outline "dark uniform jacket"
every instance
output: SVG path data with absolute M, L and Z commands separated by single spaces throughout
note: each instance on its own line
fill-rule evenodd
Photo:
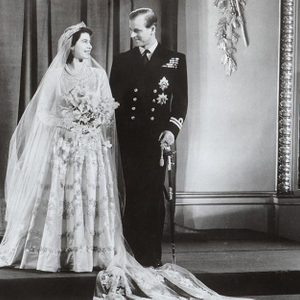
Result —
M 138 137 L 146 134 L 150 140 L 152 138 L 158 140 L 159 134 L 165 130 L 170 130 L 176 137 L 181 128 L 185 118 L 187 109 L 187 81 L 186 60 L 184 54 L 164 49 L 159 43 L 149 62 L 144 66 L 142 61 L 142 57 L 138 47 L 121 54 L 115 57 L 112 67 L 110 81 L 113 95 L 116 101 L 120 102 L 120 107 L 116 110 L 118 132 L 121 145 L 123 139 L 128 143 L 134 144 Z

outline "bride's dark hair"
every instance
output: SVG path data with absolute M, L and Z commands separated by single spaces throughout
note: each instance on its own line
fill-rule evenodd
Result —
M 87 27 L 82 27 L 82 28 L 73 34 L 72 38 L 71 47 L 74 46 L 79 39 L 82 33 L 88 33 L 91 37 L 93 33 L 91 29 Z M 72 63 L 74 57 L 72 51 L 70 51 L 70 52 L 67 59 L 66 63 L 68 64 Z

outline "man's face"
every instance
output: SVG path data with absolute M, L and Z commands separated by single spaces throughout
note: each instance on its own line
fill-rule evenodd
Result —
M 149 28 L 145 27 L 146 22 L 145 19 L 145 15 L 140 15 L 135 18 L 129 21 L 130 36 L 136 45 L 137 46 L 142 47 L 146 47 L 152 44 L 155 37 L 155 27 L 154 25 L 149 27 Z

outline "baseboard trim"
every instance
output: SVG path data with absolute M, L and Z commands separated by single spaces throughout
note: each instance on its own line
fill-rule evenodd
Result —
M 210 192 L 207 193 L 203 192 L 180 192 L 182 191 L 176 193 L 176 205 L 180 206 L 193 205 L 255 205 L 272 205 L 276 204 L 275 200 L 276 193 L 272 192 Z M 299 203 L 300 205 L 300 198 Z
M 265 197 L 276 196 L 276 192 L 272 191 L 253 192 L 251 191 L 242 191 L 236 192 L 237 191 L 216 192 L 209 192 L 189 191 L 178 191 L 177 190 L 176 195 L 181 196 L 187 196 L 201 198 L 205 197 L 216 198 L 223 197 L 221 198 L 228 197 L 232 198 L 235 197 Z
M 274 197 L 274 204 L 278 206 L 300 206 L 300 196 L 298 195 L 294 197 Z

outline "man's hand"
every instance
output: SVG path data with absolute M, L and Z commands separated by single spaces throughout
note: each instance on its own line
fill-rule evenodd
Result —
M 159 141 L 160 143 L 162 148 L 167 148 L 173 144 L 174 144 L 175 140 L 174 134 L 170 131 L 168 130 L 166 130 L 162 132 L 159 137 Z

